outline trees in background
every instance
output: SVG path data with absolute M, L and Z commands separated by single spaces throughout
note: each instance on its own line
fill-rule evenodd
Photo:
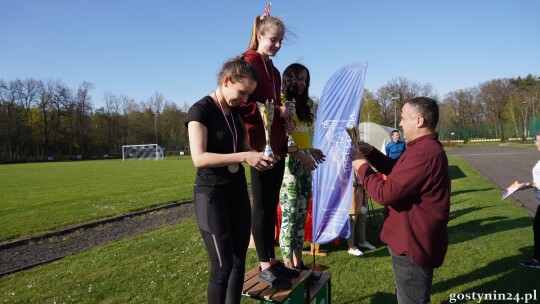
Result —
M 391 80 L 380 88 L 377 91 L 375 98 L 381 107 L 382 125 L 391 126 L 395 128 L 399 127 L 401 109 L 405 102 L 407 100 L 417 96 L 422 96 L 431 97 L 437 99 L 437 97 L 430 83 L 422 85 L 399 76 L 398 78 Z
M 376 100 L 374 95 L 367 89 L 365 89 L 363 95 L 363 99 L 361 107 L 360 118 L 360 122 L 373 122 L 378 124 L 385 125 L 382 114 L 382 107 L 380 103 Z
M 186 149 L 187 137 L 184 125 L 186 109 L 179 109 L 176 104 L 166 100 L 161 94 L 157 93 L 146 101 L 138 102 L 124 95 L 118 96 L 108 92 L 103 95 L 104 106 L 96 109 L 93 108 L 91 93 L 93 86 L 90 82 L 83 82 L 75 91 L 60 81 L 51 81 L 45 82 L 33 79 L 17 80 L 9 82 L 0 79 L 0 162 L 33 161 L 42 160 L 52 157 L 56 159 L 90 158 L 97 155 L 121 155 L 121 145 L 132 144 L 158 143 L 172 150 Z
M 529 74 L 525 78 L 503 79 L 495 79 L 480 84 L 476 87 L 462 89 L 450 92 L 440 99 L 431 84 L 420 84 L 401 77 L 391 80 L 380 88 L 374 96 L 368 91 L 364 95 L 364 102 L 361 115 L 361 121 L 369 121 L 365 112 L 370 101 L 374 99 L 380 107 L 381 124 L 390 127 L 399 126 L 401 108 L 406 100 L 416 96 L 425 96 L 434 98 L 440 101 L 440 118 L 437 130 L 441 139 L 446 140 L 458 139 L 465 140 L 472 138 L 495 138 L 503 140 L 510 138 L 520 138 L 525 139 L 533 136 L 540 127 L 540 120 L 537 120 L 540 104 L 540 78 Z
M 33 161 L 52 157 L 56 159 L 89 158 L 99 155 L 121 155 L 121 145 L 158 143 L 169 151 L 188 149 L 187 130 L 185 126 L 186 114 L 189 108 L 187 104 L 181 106 L 168 100 L 158 92 L 144 101 L 137 101 L 127 96 L 106 92 L 103 97 L 103 106 L 96 109 L 93 105 L 91 93 L 94 85 L 84 81 L 77 89 L 70 88 L 60 81 L 44 81 L 33 79 L 11 81 L 0 80 L 0 162 Z M 480 84 L 476 87 L 457 90 L 449 93 L 441 100 L 430 83 L 422 84 L 400 77 L 391 80 L 374 92 L 364 90 L 360 122 L 370 121 L 387 126 L 399 127 L 401 109 L 405 101 L 416 96 L 427 96 L 440 100 L 440 118 L 438 130 L 441 139 L 496 138 L 502 139 L 532 137 L 540 127 L 540 121 L 537 117 L 540 105 L 540 77 L 528 75 L 523 78 L 495 79 Z M 317 107 L 318 97 L 313 97 L 315 110 Z
M 519 77 L 514 79 L 497 79 L 484 82 L 473 88 L 459 90 L 448 93 L 442 101 L 441 106 L 441 119 L 443 123 L 439 131 L 441 139 L 497 138 L 503 141 L 509 138 L 520 138 L 525 139 L 533 136 L 540 126 L 536 121 L 538 111 L 536 103 L 540 103 L 540 77 L 528 75 L 524 78 Z

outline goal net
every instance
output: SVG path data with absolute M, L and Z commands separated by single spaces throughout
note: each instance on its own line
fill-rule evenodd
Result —
M 123 161 L 128 160 L 164 160 L 164 148 L 156 144 L 147 144 L 143 145 L 122 145 L 122 155 Z

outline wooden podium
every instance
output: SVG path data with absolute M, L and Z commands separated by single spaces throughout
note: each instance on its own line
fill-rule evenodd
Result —
M 258 281 L 258 267 L 255 267 L 246 273 L 244 277 L 244 284 L 242 290 L 242 296 L 245 298 L 250 298 L 259 303 L 285 303 L 292 304 L 315 303 L 331 303 L 331 274 L 328 272 L 320 272 L 315 273 L 311 271 L 307 270 L 302 271 L 299 277 L 291 280 L 293 285 L 290 289 L 276 289 L 269 286 Z M 313 275 L 319 278 L 310 287 L 310 278 Z

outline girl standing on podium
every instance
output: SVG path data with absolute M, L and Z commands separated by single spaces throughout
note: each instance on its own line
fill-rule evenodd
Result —
M 188 129 L 191 156 L 197 171 L 194 188 L 194 201 L 196 218 L 202 238 L 209 256 L 211 267 L 209 283 L 207 289 L 207 303 L 240 303 L 241 292 L 245 270 L 245 260 L 250 237 L 251 213 L 243 162 L 247 163 L 256 170 L 264 171 L 273 167 L 273 159 L 251 149 L 246 139 L 246 134 L 238 108 L 238 105 L 246 101 L 257 85 L 258 73 L 251 65 L 240 56 L 229 60 L 224 64 L 218 76 L 218 86 L 214 92 L 195 103 L 187 113 L 186 125 Z
M 312 147 L 312 134 L 314 119 L 311 109 L 313 102 L 309 96 L 310 74 L 306 67 L 298 63 L 293 63 L 286 68 L 283 74 L 282 95 L 282 103 L 289 101 L 294 101 L 294 113 L 293 120 L 295 128 L 290 134 L 293 140 L 285 161 L 285 172 L 280 191 L 281 223 L 279 242 L 285 266 L 300 270 L 307 269 L 302 260 L 302 253 L 304 238 L 304 226 L 308 211 L 308 204 L 311 196 L 312 186 L 311 171 L 315 170 L 318 164 L 322 163 L 325 157 L 322 151 Z
M 299 273 L 289 269 L 276 260 L 274 245 L 276 220 L 276 210 L 279 199 L 279 192 L 284 173 L 286 152 L 285 119 L 291 118 L 292 114 L 281 103 L 280 97 L 281 77 L 279 72 L 270 58 L 276 55 L 280 49 L 285 33 L 285 26 L 281 20 L 270 15 L 270 3 L 262 15 L 255 17 L 248 49 L 243 53 L 243 57 L 256 68 L 260 76 L 257 86 L 246 102 L 240 106 L 248 133 L 249 143 L 251 147 L 258 151 L 264 151 L 266 143 L 264 125 L 256 102 L 274 101 L 274 117 L 271 125 L 270 142 L 271 148 L 279 160 L 275 164 L 273 169 L 263 172 L 251 168 L 251 185 L 253 198 L 252 209 L 252 233 L 260 265 L 258 276 L 258 281 L 278 289 L 286 289 L 292 287 L 291 278 L 298 277 Z

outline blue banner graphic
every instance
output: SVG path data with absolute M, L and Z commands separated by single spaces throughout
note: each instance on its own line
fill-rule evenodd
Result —
M 331 242 L 338 238 L 348 238 L 350 234 L 348 216 L 353 189 L 352 185 L 354 173 L 351 166 L 350 154 L 354 148 L 345 129 L 354 126 L 358 126 L 363 92 L 365 73 L 367 66 L 367 61 L 344 66 L 332 75 L 324 87 L 318 106 L 313 146 L 322 150 L 326 156 L 326 161 L 320 165 L 314 172 L 313 179 L 313 192 L 312 221 L 313 244 L 323 244 Z

